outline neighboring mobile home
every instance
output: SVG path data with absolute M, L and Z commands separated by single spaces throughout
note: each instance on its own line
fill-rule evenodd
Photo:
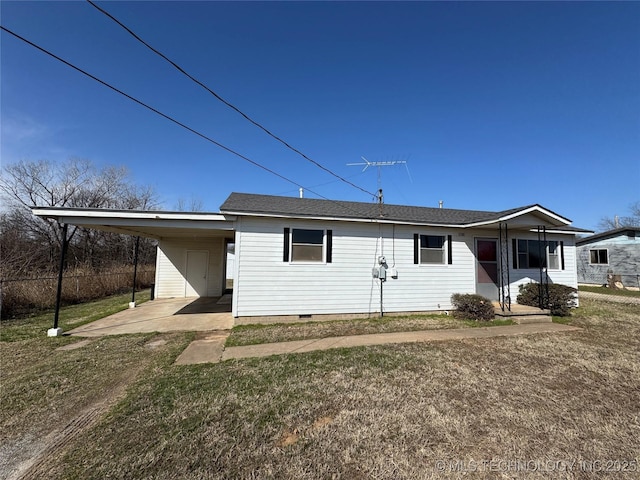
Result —
M 622 227 L 593 235 L 577 240 L 577 260 L 578 282 L 582 284 L 607 285 L 611 280 L 619 279 L 625 287 L 640 287 L 640 227 Z
M 501 302 L 505 309 L 516 299 L 519 285 L 533 281 L 577 286 L 575 234 L 584 231 L 570 226 L 571 221 L 539 205 L 534 205 L 497 212 L 463 210 L 232 193 L 221 207 L 219 214 L 43 208 L 33 210 L 38 215 L 77 225 L 158 239 L 155 298 L 223 295 L 226 278 L 233 278 L 232 314 L 236 317 L 268 317 L 311 318 L 328 315 L 376 315 L 382 312 L 417 312 L 450 310 L 452 293 L 477 293 Z M 232 276 L 227 273 L 227 245 L 233 243 L 235 250 Z M 376 278 L 386 273 L 386 281 Z

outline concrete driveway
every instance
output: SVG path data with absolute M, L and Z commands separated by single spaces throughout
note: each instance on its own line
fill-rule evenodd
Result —
M 65 333 L 69 335 L 87 337 L 139 333 L 182 331 L 199 331 L 230 330 L 234 324 L 234 320 L 231 314 L 231 307 L 230 296 L 218 297 L 158 299 L 144 303 L 132 309 L 128 309 L 88 324 L 79 327 Z

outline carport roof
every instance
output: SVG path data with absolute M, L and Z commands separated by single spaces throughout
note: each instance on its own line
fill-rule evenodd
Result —
M 62 224 L 67 224 L 117 233 L 159 239 L 171 237 L 233 237 L 235 217 L 218 213 L 159 211 L 148 211 L 82 208 L 36 207 L 31 209 L 34 215 L 54 220 Z

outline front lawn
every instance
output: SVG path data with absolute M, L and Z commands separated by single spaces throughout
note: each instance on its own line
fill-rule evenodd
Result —
M 609 464 L 614 469 L 607 478 L 637 478 L 640 447 L 640 321 L 637 306 L 583 300 L 572 318 L 582 332 L 342 349 L 190 366 L 173 366 L 173 360 L 189 341 L 189 334 L 127 335 L 95 340 L 78 350 L 59 351 L 55 348 L 78 339 L 41 337 L 0 343 L 3 362 L 2 377 L 3 397 L 12 399 L 0 418 L 2 454 L 26 455 L 47 452 L 47 432 L 64 430 L 77 413 L 111 396 L 115 388 L 123 393 L 101 417 L 47 454 L 46 478 L 143 478 L 166 479 L 236 478 L 416 478 L 600 478 L 601 472 L 585 471 L 590 465 Z M 572 470 L 549 470 L 563 462 L 573 462 Z M 529 470 L 508 470 L 522 464 Z
M 498 319 L 487 322 L 457 319 L 452 316 L 437 314 L 430 315 L 389 316 L 361 319 L 295 323 L 283 324 L 256 324 L 235 326 L 226 341 L 226 347 L 322 338 L 352 335 L 446 329 L 507 325 L 514 324 L 508 319 Z

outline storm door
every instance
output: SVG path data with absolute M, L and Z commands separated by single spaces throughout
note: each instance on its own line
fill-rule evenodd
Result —
M 476 293 L 494 301 L 498 301 L 498 240 L 493 238 L 476 238 L 475 242 L 476 260 Z

